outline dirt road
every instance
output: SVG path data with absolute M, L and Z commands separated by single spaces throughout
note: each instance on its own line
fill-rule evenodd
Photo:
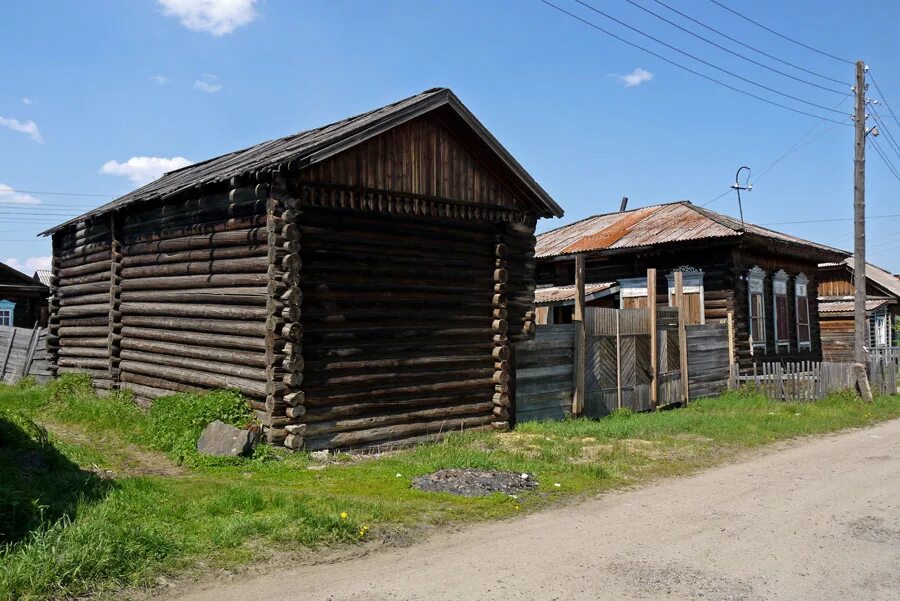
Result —
M 298 568 L 177 596 L 182 601 L 366 600 L 497 600 L 698 599 L 709 600 L 806 599 L 900 599 L 900 419 L 874 428 L 803 442 L 775 453 L 760 454 L 746 461 L 629 492 L 607 495 L 586 503 L 536 514 L 517 520 L 472 527 L 462 532 L 434 536 L 426 542 L 341 563 Z

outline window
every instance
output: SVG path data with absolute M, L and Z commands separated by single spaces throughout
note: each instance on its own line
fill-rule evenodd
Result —
M 787 288 L 788 275 L 784 270 L 780 270 L 772 275 L 773 287 L 773 311 L 776 352 L 790 352 Z
M 7 300 L 0 300 L 0 326 L 4 326 L 9 327 L 13 326 L 14 320 L 14 311 L 15 303 Z
M 878 348 L 887 346 L 890 338 L 889 331 L 889 323 L 887 311 L 886 307 L 881 307 L 873 312 L 870 316 L 869 321 L 869 342 L 871 348 Z
M 811 350 L 811 336 L 808 301 L 808 278 L 802 273 L 795 278 L 795 305 L 797 325 L 797 332 L 798 350 Z
M 620 296 L 620 308 L 625 309 L 646 308 L 648 305 L 647 277 L 641 277 L 639 278 L 628 278 L 619 280 Z
M 749 298 L 750 333 L 751 353 L 760 352 L 765 353 L 766 346 L 765 329 L 764 279 L 766 273 L 758 267 L 754 267 L 749 272 L 747 278 L 748 282 Z
M 669 305 L 674 306 L 675 291 L 674 278 L 675 272 L 682 272 L 684 298 L 685 302 L 685 320 L 688 325 L 705 324 L 704 271 L 688 266 L 682 266 L 667 275 Z

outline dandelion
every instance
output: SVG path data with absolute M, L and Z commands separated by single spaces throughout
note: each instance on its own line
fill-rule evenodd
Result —
M 368 525 L 365 525 L 361 526 L 358 533 L 360 538 L 364 538 L 369 530 L 369 526 Z
M 340 517 L 341 520 L 346 520 L 348 517 L 348 513 L 346 512 L 341 512 Z
M 515 505 L 515 509 L 516 511 L 520 510 L 520 506 L 519 505 Z

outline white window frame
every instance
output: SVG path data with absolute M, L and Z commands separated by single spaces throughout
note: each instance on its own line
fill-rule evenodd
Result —
M 0 300 L 0 327 L 12 327 L 14 323 L 14 315 L 16 303 L 5 299 Z
M 677 271 L 682 273 L 683 293 L 699 293 L 700 301 L 699 315 L 700 319 L 700 324 L 705 324 L 705 302 L 704 273 L 702 269 L 698 269 L 690 266 L 682 266 L 675 269 L 666 276 L 668 284 L 668 302 L 669 306 L 674 306 L 673 303 L 675 292 L 674 275 Z
M 761 268 L 755 266 L 747 273 L 748 291 L 748 328 L 750 336 L 749 341 L 752 355 L 758 350 L 765 354 L 766 350 L 766 325 L 764 283 L 766 274 Z M 758 318 L 762 321 L 762 331 L 756 333 L 760 336 L 757 340 L 753 338 L 753 295 L 757 293 L 763 298 L 760 304 L 760 309 L 762 313 Z
M 647 278 L 644 277 L 619 279 L 619 286 L 620 309 L 624 309 L 624 298 L 639 298 L 648 296 L 648 291 Z
M 778 296 L 784 296 L 786 309 L 788 307 L 787 300 L 787 284 L 789 279 L 788 275 L 782 268 L 772 275 L 772 288 L 773 292 L 772 296 L 773 310 L 773 335 L 776 353 L 781 353 L 783 349 L 785 352 L 790 353 L 790 346 L 789 333 L 787 339 L 783 340 L 778 338 L 778 331 L 779 323 L 778 319 L 777 302 Z
M 808 279 L 803 272 L 795 276 L 795 317 L 797 333 L 798 350 L 803 351 L 811 351 L 812 333 L 811 315 L 809 310 L 808 289 Z M 809 340 L 805 341 L 801 341 L 800 330 L 800 312 L 799 308 L 801 302 L 806 303 L 807 327 L 809 335 Z

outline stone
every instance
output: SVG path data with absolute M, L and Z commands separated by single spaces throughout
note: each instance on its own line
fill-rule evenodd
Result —
M 240 429 L 217 420 L 205 426 L 197 443 L 197 451 L 202 454 L 216 456 L 237 456 L 249 454 L 253 449 L 258 439 L 257 433 Z
M 854 363 L 852 367 L 853 380 L 860 396 L 866 402 L 873 402 L 873 396 L 868 378 L 865 364 L 861 363 Z

